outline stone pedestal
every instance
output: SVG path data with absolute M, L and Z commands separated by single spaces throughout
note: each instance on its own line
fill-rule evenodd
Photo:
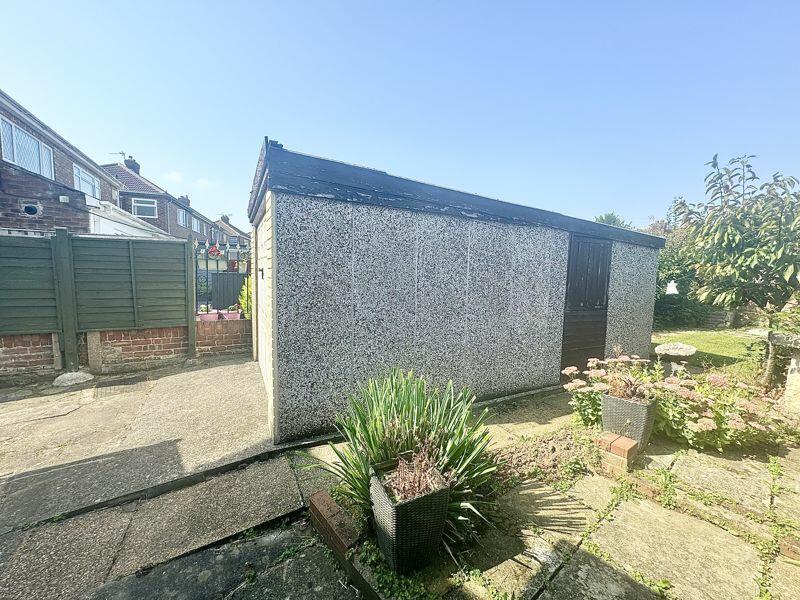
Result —
M 800 416 L 800 335 L 782 333 L 770 332 L 769 336 L 769 340 L 774 346 L 782 348 L 789 355 L 790 361 L 787 374 L 785 391 L 783 399 L 786 406 L 795 414 Z

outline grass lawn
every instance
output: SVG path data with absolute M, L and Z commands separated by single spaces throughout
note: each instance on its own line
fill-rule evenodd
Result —
M 689 365 L 703 368 L 716 367 L 748 379 L 755 379 L 758 375 L 766 344 L 763 338 L 747 333 L 747 329 L 717 329 L 695 330 L 675 330 L 657 331 L 653 333 L 651 351 L 657 345 L 668 342 L 682 342 L 696 347 L 699 351 L 688 360 Z

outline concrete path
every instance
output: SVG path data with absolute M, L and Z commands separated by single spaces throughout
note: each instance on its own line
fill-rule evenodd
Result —
M 100 377 L 77 389 L 62 389 L 39 385 L 0 390 L 0 530 L 16 528 L 261 453 L 272 448 L 265 390 L 256 362 L 240 359 L 181 368 L 171 367 L 136 375 Z
M 86 596 L 87 600 L 132 600 L 169 599 L 193 600 L 222 599 L 239 600 L 263 598 L 271 600 L 281 598 L 316 600 L 355 600 L 358 596 L 355 590 L 346 583 L 345 576 L 306 520 L 299 520 L 287 526 L 278 526 L 262 533 L 186 556 L 157 567 L 142 575 L 127 577 L 99 587 Z
M 98 510 L 61 521 L 57 521 L 0 536 L 0 599 L 78 598 L 106 582 L 116 580 L 164 563 L 268 522 L 297 513 L 303 506 L 299 485 L 287 457 L 280 457 L 219 476 L 197 485 L 165 494 L 156 498 L 113 508 Z

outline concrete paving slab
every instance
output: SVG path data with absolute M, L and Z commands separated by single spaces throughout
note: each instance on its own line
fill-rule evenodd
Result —
M 518 438 L 541 436 L 571 424 L 573 411 L 569 403 L 569 395 L 565 393 L 559 393 L 542 397 L 521 398 L 491 407 L 490 412 L 489 424 L 500 427 L 509 434 Z
M 613 520 L 603 523 L 591 539 L 615 561 L 629 572 L 638 571 L 653 579 L 668 579 L 676 597 L 697 600 L 718 600 L 722 598 L 752 598 L 758 593 L 756 578 L 759 574 L 761 565 L 759 555 L 755 547 L 714 525 L 644 500 L 624 502 L 615 512 Z
M 292 453 L 289 459 L 299 486 L 304 505 L 308 507 L 308 500 L 314 493 L 324 490 L 328 490 L 339 482 L 339 479 L 334 475 L 314 465 L 315 461 L 311 458 L 300 453 Z M 335 456 L 331 450 L 326 446 L 324 451 L 319 447 L 312 449 L 317 454 L 326 461 L 335 460 Z
M 669 469 L 674 461 L 679 450 L 685 448 L 666 438 L 654 436 L 645 448 L 643 454 L 634 462 L 634 468 L 639 469 L 651 470 L 656 469 Z
M 767 459 L 757 459 L 732 451 L 719 455 L 691 450 L 677 458 L 672 468 L 679 481 L 684 483 L 695 489 L 720 495 L 733 501 L 744 511 L 749 511 L 759 514 L 766 514 L 770 505 L 770 488 L 772 480 L 767 468 Z
M 256 362 L 240 358 L 185 367 L 169 367 L 131 376 L 102 376 L 79 390 L 63 390 L 42 385 L 25 387 L 25 394 L 0 389 L 0 493 L 8 498 L 0 507 L 0 528 L 27 524 L 193 474 L 265 452 L 273 448 L 263 382 Z
M 243 469 L 219 476 L 200 484 L 163 495 L 143 503 L 136 510 L 118 557 L 111 572 L 113 578 L 129 575 L 144 567 L 158 564 L 232 535 L 290 513 L 302 507 L 302 501 L 298 487 L 287 458 L 281 457 L 261 463 L 256 463 Z
M 770 588 L 770 592 L 775 600 L 800 600 L 800 562 L 789 560 L 779 555 L 772 567 L 772 584 Z
M 0 568 L 0 598 L 7 600 L 50 600 L 80 598 L 85 593 L 101 584 L 110 570 L 131 518 L 131 513 L 121 508 L 97 511 L 62 522 L 47 524 L 26 532 L 9 557 Z
M 633 580 L 630 576 L 597 557 L 580 549 L 559 572 L 539 598 L 543 600 L 653 600 L 661 597 L 642 584 Z
M 590 474 L 578 480 L 570 489 L 567 494 L 596 511 L 602 510 L 610 503 L 613 497 L 612 490 L 617 483 L 603 476 L 595 474 Z
M 355 600 L 361 596 L 355 589 L 346 584 L 345 575 L 338 567 L 331 553 L 320 544 L 312 546 L 259 574 L 252 584 L 243 586 L 230 595 L 230 600 L 275 600 L 279 598 L 303 600 Z
M 299 554 L 305 547 L 319 543 L 313 530 L 304 520 L 285 527 L 278 527 L 252 539 L 235 541 L 219 547 L 200 551 L 159 566 L 144 574 L 131 576 L 106 584 L 87 595 L 87 600 L 142 600 L 159 599 L 202 600 L 214 598 L 225 598 L 236 590 L 244 592 L 244 588 L 255 588 L 269 583 L 258 579 L 258 575 L 282 562 L 282 557 Z M 330 580 L 325 580 L 322 571 L 315 578 L 318 584 L 324 584 L 326 588 L 336 586 L 343 575 L 332 563 L 332 558 L 306 555 L 306 559 L 320 561 L 326 565 L 325 572 L 333 574 Z
M 511 536 L 496 530 L 489 530 L 481 539 L 481 547 L 470 563 L 482 571 L 485 582 L 495 590 L 495 595 L 524 600 L 535 597 L 563 562 L 562 554 L 541 537 L 534 535 Z
M 777 517 L 784 521 L 788 521 L 800 528 L 800 448 L 790 448 L 779 458 L 783 473 L 779 483 L 781 489 L 774 499 L 774 506 Z
M 542 483 L 531 481 L 518 486 L 499 499 L 499 512 L 498 527 L 508 534 L 525 536 L 538 535 L 566 550 L 578 544 L 582 533 L 595 517 L 595 512 L 583 503 Z

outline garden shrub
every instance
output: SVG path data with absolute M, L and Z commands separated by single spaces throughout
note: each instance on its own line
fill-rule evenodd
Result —
M 655 384 L 658 401 L 658 410 L 654 430 L 696 448 L 714 448 L 721 450 L 729 446 L 750 447 L 773 440 L 789 421 L 782 406 L 758 387 L 736 381 L 719 371 L 692 377 L 684 373 L 679 377 L 669 377 Z
M 490 436 L 485 426 L 486 410 L 476 416 L 473 412 L 474 397 L 467 388 L 455 394 L 452 381 L 443 389 L 428 387 L 426 379 L 394 369 L 384 378 L 370 380 L 361 387 L 360 393 L 350 398 L 348 411 L 337 416 L 336 427 L 346 441 L 342 449 L 330 444 L 338 461 L 318 464 L 341 479 L 340 492 L 350 498 L 355 505 L 367 513 L 371 510 L 369 486 L 371 466 L 394 459 L 407 452 L 417 452 L 424 446 L 432 453 L 437 469 L 451 481 L 451 492 L 444 537 L 446 542 L 461 542 L 473 537 L 476 519 L 484 519 L 484 513 L 494 505 L 493 479 L 498 466 L 488 451 Z
M 729 446 L 750 447 L 774 440 L 796 426 L 780 403 L 764 392 L 763 388 L 747 384 L 719 371 L 693 376 L 684 370 L 666 378 L 661 364 L 633 357 L 622 356 L 605 360 L 591 359 L 585 371 L 570 366 L 562 372 L 572 379 L 563 387 L 572 394 L 571 403 L 584 425 L 601 424 L 600 408 L 603 394 L 625 397 L 653 398 L 658 407 L 653 431 L 696 448 L 715 448 L 721 450 Z
M 651 397 L 651 381 L 660 371 L 660 365 L 655 369 L 647 369 L 651 361 L 635 356 L 621 355 L 604 360 L 589 358 L 586 370 L 581 371 L 575 366 L 566 367 L 561 373 L 570 377 L 570 382 L 564 385 L 564 389 L 571 393 L 571 404 L 584 426 L 601 425 L 601 408 L 603 395 L 607 394 L 628 399 L 647 399 Z
M 712 311 L 712 307 L 682 294 L 676 294 L 668 295 L 660 294 L 656 299 L 654 307 L 654 329 L 687 328 L 701 327 L 705 324 Z

